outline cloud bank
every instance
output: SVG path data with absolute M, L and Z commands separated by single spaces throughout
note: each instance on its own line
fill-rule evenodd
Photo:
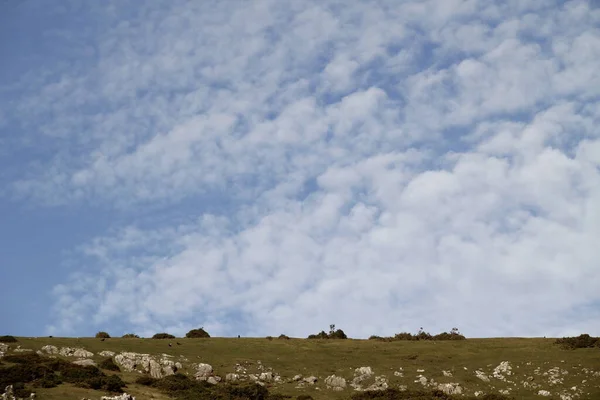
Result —
M 600 29 L 600 11 L 587 2 L 432 0 L 359 2 L 170 2 L 145 6 L 130 14 L 117 3 L 98 12 L 106 21 L 86 38 L 81 65 L 58 66 L 45 78 L 21 82 L 23 93 L 8 111 L 32 132 L 29 137 L 11 139 L 11 145 L 25 152 L 46 143 L 45 157 L 12 178 L 7 196 L 43 207 L 76 204 L 111 208 L 129 221 L 77 249 L 73 256 L 82 267 L 54 290 L 56 321 L 47 330 L 55 334 L 91 333 L 96 327 L 149 334 L 164 330 L 179 334 L 201 325 L 214 335 L 309 335 L 334 323 L 353 338 L 424 328 L 435 333 L 457 326 L 468 336 L 548 336 L 600 331 L 599 259 L 600 221 Z

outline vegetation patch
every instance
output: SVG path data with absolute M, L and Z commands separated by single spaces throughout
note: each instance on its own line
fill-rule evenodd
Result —
M 26 383 L 39 388 L 52 388 L 64 383 L 70 383 L 78 387 L 98 390 L 102 389 L 111 392 L 121 393 L 126 385 L 118 375 L 107 376 L 95 366 L 80 366 L 61 359 L 44 357 L 37 354 L 19 354 L 4 356 L 4 361 L 9 365 L 0 367 L 0 387 L 11 385 L 15 388 L 25 388 Z
M 166 333 L 155 333 L 157 334 L 153 335 L 152 339 L 174 339 L 175 337 L 176 336 Z
M 331 324 L 330 327 L 329 333 L 322 331 L 317 334 L 312 334 L 308 336 L 308 339 L 347 339 L 347 335 L 340 329 L 335 330 L 335 324 Z
M 5 336 L 0 336 L 0 342 L 5 343 L 13 343 L 18 341 L 14 336 L 8 335 L 3 335 Z
M 98 338 L 107 339 L 105 338 L 110 338 L 110 336 L 107 332 L 101 331 L 97 333 L 96 333 L 95 337 Z
M 132 333 L 127 333 L 122 336 L 122 338 L 141 338 L 137 335 Z
M 209 333 L 204 330 L 202 326 L 201 328 L 197 329 L 193 329 L 189 331 L 186 335 L 186 338 L 210 338 L 210 337 Z
M 119 367 L 113 360 L 114 359 L 110 357 L 105 359 L 99 363 L 99 368 L 111 371 L 115 371 L 120 372 L 120 368 Z
M 231 399 L 240 400 L 274 400 L 274 398 L 269 396 L 268 389 L 258 384 L 231 384 L 213 385 L 204 381 L 199 381 L 193 380 L 182 374 L 177 373 L 161 379 L 156 379 L 149 377 L 141 377 L 136 380 L 136 383 L 155 388 L 172 397 L 179 400 L 227 400 Z
M 439 334 L 433 335 L 424 331 L 422 327 L 417 334 L 413 334 L 406 332 L 397 333 L 392 337 L 383 337 L 374 335 L 368 338 L 371 340 L 386 341 L 384 342 L 399 341 L 404 340 L 408 341 L 431 340 L 441 341 L 444 340 L 464 340 L 467 338 L 461 334 L 457 328 L 452 328 L 451 333 L 443 332 Z
M 582 334 L 576 337 L 566 337 L 560 338 L 555 341 L 555 344 L 559 345 L 564 348 L 569 349 L 587 348 L 600 347 L 600 337 L 593 337 L 588 334 Z

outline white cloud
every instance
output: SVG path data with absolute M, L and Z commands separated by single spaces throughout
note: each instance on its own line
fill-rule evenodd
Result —
M 512 1 L 502 5 L 479 1 L 429 1 L 364 4 L 253 2 L 234 5 L 173 5 L 161 10 L 148 7 L 137 20 L 116 24 L 94 42 L 100 57 L 89 71 L 64 71 L 60 80 L 34 89 L 35 96 L 20 98 L 14 111 L 39 122 L 41 135 L 50 135 L 65 145 L 50 161 L 13 183 L 15 194 L 51 204 L 92 201 L 119 207 L 125 215 L 136 207 L 178 207 L 184 199 L 193 222 L 167 221 L 163 227 L 133 223 L 86 244 L 80 252 L 91 267 L 56 290 L 58 317 L 53 333 L 77 330 L 77 315 L 94 311 L 97 326 L 118 322 L 143 333 L 166 329 L 181 332 L 200 323 L 216 334 L 308 334 L 334 323 L 356 338 L 424 327 L 433 331 L 459 326 L 469 335 L 548 335 L 600 329 L 598 323 L 574 311 L 600 300 L 596 292 L 600 207 L 598 73 L 599 13 L 584 2 Z M 198 195 L 224 195 L 235 204 L 221 213 L 208 214 Z

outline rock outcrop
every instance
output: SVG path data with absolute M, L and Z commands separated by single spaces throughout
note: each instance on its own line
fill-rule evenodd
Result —
M 41 350 L 48 354 L 55 355 L 57 354 L 66 357 L 89 358 L 94 356 L 94 353 L 88 351 L 82 348 L 77 348 L 63 347 L 59 349 L 55 346 L 51 345 L 43 346 Z
M 0 394 L 0 400 L 17 400 L 17 399 L 14 394 L 14 390 L 12 385 L 9 385 L 5 387 L 4 393 Z M 33 399 L 37 398 L 35 393 L 31 393 L 28 398 L 29 399 Z
M 213 367 L 210 365 L 205 363 L 201 363 L 197 365 L 196 369 L 195 378 L 198 380 L 202 380 L 206 381 L 213 373 Z
M 331 389 L 335 391 L 342 391 L 346 388 L 347 384 L 345 378 L 336 376 L 337 375 L 331 375 L 325 379 L 325 383 L 328 389 Z
M 459 383 L 442 383 L 437 386 L 438 389 L 449 395 L 459 395 L 463 393 L 462 387 L 461 387 Z
M 0 358 L 4 357 L 4 356 L 8 351 L 10 348 L 10 346 L 6 344 L 2 343 L 0 343 Z
M 119 395 L 113 396 L 103 396 L 102 395 L 101 400 L 135 400 L 135 397 L 126 393 L 124 393 Z
M 97 366 L 96 362 L 94 360 L 90 359 L 80 359 L 82 360 L 78 360 L 71 362 L 74 364 L 82 366 Z

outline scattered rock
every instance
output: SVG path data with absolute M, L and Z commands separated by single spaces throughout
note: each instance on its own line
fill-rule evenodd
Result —
M 113 396 L 103 396 L 102 395 L 101 400 L 135 400 L 135 397 L 126 393 L 124 393 L 119 395 Z
M 298 374 L 293 377 L 293 381 L 298 381 L 302 380 L 302 375 L 300 374 Z
M 394 376 L 401 377 L 405 376 L 403 374 L 403 372 L 397 371 L 396 371 L 394 372 Z
M 200 363 L 197 367 L 197 371 L 195 374 L 195 378 L 198 380 L 207 380 L 213 373 L 213 368 L 211 365 L 204 363 Z
M 490 382 L 490 380 L 488 376 L 482 371 L 480 370 L 476 370 L 475 373 L 476 377 L 480 379 L 485 382 Z
M 221 377 L 217 376 L 209 376 L 206 380 L 206 382 L 214 385 L 218 384 L 221 380 Z
M 269 382 L 273 380 L 273 373 L 269 371 L 270 372 L 264 372 L 259 375 L 259 380 Z
M 225 380 L 228 381 L 232 382 L 239 381 L 240 379 L 240 375 L 236 373 L 229 373 L 227 374 L 226 375 Z
M 326 383 L 328 389 L 331 389 L 335 391 L 343 391 L 346 387 L 346 380 L 342 377 L 338 377 L 335 375 L 331 375 L 325 379 L 325 385 Z
M 442 372 L 445 377 L 451 377 L 453 376 L 451 372 L 443 370 Z
M 551 396 L 551 393 L 549 391 L 545 390 L 539 390 L 537 394 L 541 396 L 547 397 Z
M 506 381 L 506 377 L 503 375 L 511 375 L 512 373 L 512 368 L 509 362 L 507 361 L 503 361 L 495 368 L 492 374 L 495 378 L 504 381 Z
M 15 351 L 14 352 L 20 353 L 21 352 L 29 352 L 34 350 L 30 349 L 22 348 L 19 346 L 13 350 Z
M 82 366 L 97 366 L 96 362 L 94 360 L 90 359 L 83 359 L 79 360 L 73 361 L 73 365 L 74 364 Z
M 48 354 L 57 354 L 59 353 L 59 349 L 55 346 L 51 345 L 46 345 L 42 347 L 41 350 L 44 351 Z
M 0 343 L 0 358 L 1 358 L 7 353 L 10 348 L 10 346 L 6 344 L 2 343 Z
M 445 383 L 437 385 L 437 388 L 445 393 L 449 395 L 457 395 L 462 394 L 462 388 L 459 383 Z
M 313 376 L 310 376 L 306 378 L 305 377 L 303 381 L 307 383 L 312 385 L 316 384 L 318 380 L 317 377 Z
M 98 353 L 100 356 L 107 357 L 113 357 L 116 353 L 111 351 L 105 350 Z

